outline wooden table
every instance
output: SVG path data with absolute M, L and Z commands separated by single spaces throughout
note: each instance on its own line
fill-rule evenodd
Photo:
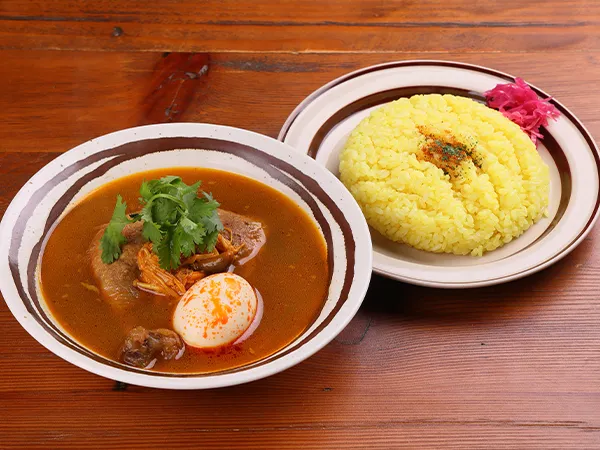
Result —
M 176 392 L 126 386 L 85 372 L 48 352 L 23 330 L 0 301 L 0 449 L 242 448 L 265 449 L 306 448 L 429 448 L 600 449 L 600 230 L 598 226 L 577 250 L 553 267 L 523 280 L 496 287 L 464 291 L 446 291 L 411 286 L 375 277 L 362 309 L 342 335 L 315 356 L 284 373 L 247 385 L 210 391 Z M 177 2 L 163 0 L 118 2 L 0 0 L 0 214 L 29 177 L 63 151 L 98 135 L 138 124 L 168 121 L 210 122 L 235 126 L 274 136 L 296 104 L 318 86 L 350 70 L 387 61 L 419 58 L 458 60 L 514 73 L 554 94 L 582 120 L 596 137 L 600 136 L 600 1 L 586 0 L 528 2 L 521 0 L 318 1 L 216 0 Z

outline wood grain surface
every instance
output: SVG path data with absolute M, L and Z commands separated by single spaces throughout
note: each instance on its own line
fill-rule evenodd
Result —
M 456 291 L 422 288 L 375 277 L 359 314 L 335 341 L 306 361 L 278 375 L 246 385 L 209 391 L 175 392 L 126 386 L 85 372 L 48 352 L 23 330 L 0 301 L 0 449 L 190 449 L 194 448 L 305 449 L 377 448 L 600 449 L 600 227 L 573 252 L 551 268 L 526 279 L 490 288 Z M 294 1 L 110 2 L 1 0 L 0 13 L 0 216 L 26 180 L 60 153 L 91 138 L 137 124 L 170 121 L 207 122 L 230 125 L 276 136 L 286 117 L 304 97 L 324 83 L 351 70 L 386 61 L 423 58 L 465 61 L 516 74 L 554 95 L 583 121 L 596 139 L 600 134 L 600 3 L 592 0 L 526 2 L 520 1 Z
M 92 2 L 72 1 L 33 2 L 29 0 L 3 0 L 0 6 L 0 48 L 103 50 L 180 51 L 267 51 L 324 52 L 337 51 L 349 52 L 442 51 L 512 51 L 594 50 L 600 46 L 600 4 L 592 0 L 549 0 L 530 4 L 521 0 L 409 0 L 384 2 L 380 0 L 279 1 L 262 0 L 183 2 L 162 1 L 117 3 L 105 0 Z

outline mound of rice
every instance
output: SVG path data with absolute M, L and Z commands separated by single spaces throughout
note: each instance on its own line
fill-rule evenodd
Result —
M 432 252 L 479 256 L 500 247 L 519 236 L 546 213 L 549 193 L 549 171 L 529 137 L 514 123 L 495 110 L 465 97 L 431 94 L 399 99 L 375 110 L 353 130 L 340 157 L 340 178 L 356 199 L 371 226 L 389 239 Z

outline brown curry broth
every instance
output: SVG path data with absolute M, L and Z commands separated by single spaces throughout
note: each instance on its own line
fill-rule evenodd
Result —
M 139 187 L 142 181 L 175 174 L 181 176 L 188 185 L 202 179 L 202 189 L 212 193 L 224 209 L 247 215 L 265 224 L 267 240 L 265 245 L 254 259 L 235 269 L 235 273 L 244 277 L 261 293 L 264 303 L 264 315 L 258 328 L 248 340 L 236 347 L 211 353 L 188 348 L 180 360 L 160 362 L 153 369 L 171 372 L 209 372 L 229 369 L 259 360 L 279 350 L 299 336 L 316 317 L 326 297 L 328 269 L 324 240 L 312 221 L 301 208 L 285 196 L 270 187 L 245 177 L 217 170 L 189 168 L 174 168 L 137 174 L 113 182 L 92 193 L 70 211 L 57 226 L 49 238 L 42 257 L 41 282 L 44 297 L 54 317 L 72 336 L 84 345 L 111 359 L 117 359 L 119 349 L 128 331 L 135 326 L 141 325 L 147 328 L 165 327 L 172 329 L 171 317 L 177 302 L 143 292 L 135 307 L 123 312 L 117 312 L 101 299 L 100 295 L 84 287 L 82 283 L 95 285 L 86 251 L 99 226 L 110 220 L 117 193 L 121 194 L 128 205 L 128 213 L 138 208 Z

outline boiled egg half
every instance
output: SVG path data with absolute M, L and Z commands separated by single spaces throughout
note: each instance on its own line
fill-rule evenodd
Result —
M 199 280 L 180 299 L 173 316 L 173 328 L 180 335 L 187 345 L 202 349 L 214 349 L 235 343 L 249 330 L 255 321 L 259 304 L 256 292 L 244 278 L 232 273 L 218 273 Z

